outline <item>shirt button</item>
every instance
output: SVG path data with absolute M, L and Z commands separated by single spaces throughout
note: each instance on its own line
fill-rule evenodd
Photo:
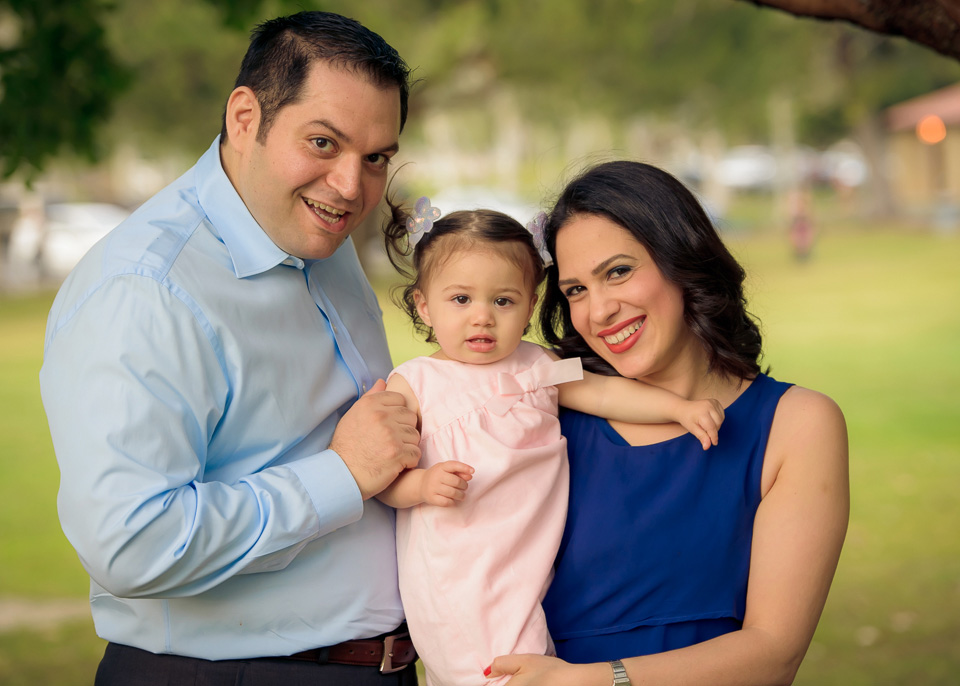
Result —
M 363 383 L 362 386 L 362 391 L 365 392 L 366 392 L 367 388 L 367 384 L 365 383 Z

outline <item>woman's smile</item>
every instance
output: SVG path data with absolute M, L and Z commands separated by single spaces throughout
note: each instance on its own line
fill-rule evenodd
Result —
M 631 319 L 626 322 L 599 332 L 598 335 L 612 352 L 617 353 L 624 352 L 633 346 L 639 339 L 642 334 L 643 326 L 646 320 L 646 316 L 642 315 Z
M 679 287 L 665 279 L 648 252 L 629 232 L 606 218 L 590 215 L 578 215 L 558 230 L 556 242 L 557 263 L 560 267 L 559 282 L 566 295 L 572 324 L 595 353 L 628 378 L 642 378 L 674 372 L 678 366 L 689 367 L 693 356 L 702 355 L 702 350 L 685 324 L 683 298 Z

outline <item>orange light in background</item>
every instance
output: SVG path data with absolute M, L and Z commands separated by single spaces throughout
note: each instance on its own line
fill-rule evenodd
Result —
M 928 115 L 920 120 L 917 125 L 916 130 L 917 136 L 921 142 L 930 145 L 934 145 L 944 140 L 946 136 L 946 128 L 942 119 L 936 115 Z

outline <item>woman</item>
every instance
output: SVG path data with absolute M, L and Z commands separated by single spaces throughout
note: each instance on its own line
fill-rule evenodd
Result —
M 691 399 L 717 398 L 727 410 L 717 446 L 706 452 L 678 425 L 628 425 L 567 411 L 562 417 L 571 465 L 570 509 L 553 582 L 543 605 L 559 657 L 520 655 L 498 657 L 488 670 L 489 676 L 514 675 L 509 686 L 725 684 L 791 684 L 817 625 L 838 560 L 848 520 L 849 504 L 846 428 L 841 410 L 823 394 L 774 380 L 760 371 L 761 335 L 746 309 L 742 286 L 745 275 L 690 192 L 670 175 L 646 164 L 613 161 L 590 169 L 566 187 L 547 221 L 547 241 L 557 266 L 550 270 L 541 321 L 546 338 L 565 356 L 582 356 L 585 367 L 641 380 Z

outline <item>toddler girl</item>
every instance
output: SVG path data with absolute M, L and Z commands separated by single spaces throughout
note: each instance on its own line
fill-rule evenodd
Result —
M 422 456 L 418 468 L 405 471 L 378 498 L 396 508 L 400 590 L 411 636 L 425 667 L 428 686 L 463 686 L 492 683 L 482 673 L 495 656 L 512 653 L 553 653 L 540 603 L 549 583 L 564 524 L 568 489 L 566 452 L 557 417 L 557 403 L 606 418 L 630 422 L 679 422 L 707 447 L 716 442 L 724 411 L 717 401 L 690 401 L 632 380 L 582 373 L 579 359 L 560 360 L 540 346 L 522 340 L 534 308 L 545 263 L 530 231 L 505 214 L 486 210 L 456 212 L 444 217 L 422 197 L 412 218 L 394 207 L 394 220 L 385 232 L 390 261 L 409 279 L 400 302 L 418 329 L 439 345 L 437 353 L 400 364 L 388 378 L 387 389 L 402 393 L 409 407 L 418 413 Z M 401 259 L 412 252 L 412 273 Z

